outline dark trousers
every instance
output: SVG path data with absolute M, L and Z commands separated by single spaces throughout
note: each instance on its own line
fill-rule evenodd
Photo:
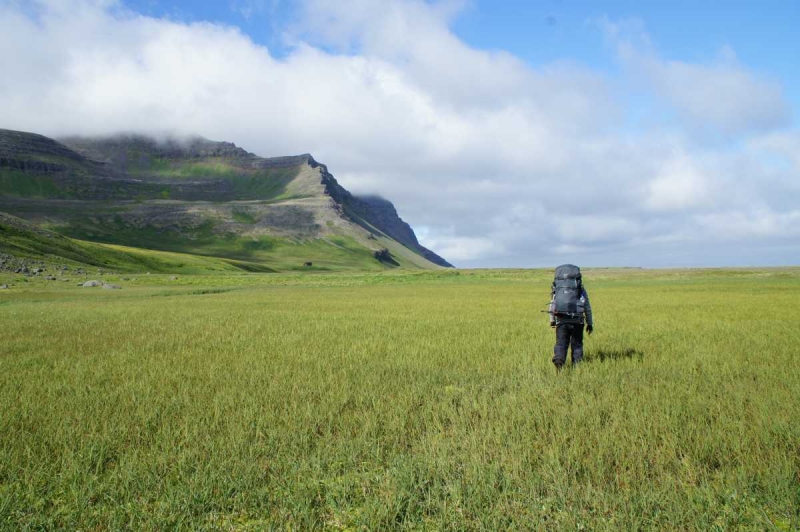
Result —
M 572 352 L 572 365 L 578 364 L 583 359 L 583 335 L 584 325 L 581 323 L 559 323 L 556 328 L 556 343 L 554 349 L 554 356 L 552 360 L 557 367 L 561 367 L 566 361 L 567 352 L 571 344 Z

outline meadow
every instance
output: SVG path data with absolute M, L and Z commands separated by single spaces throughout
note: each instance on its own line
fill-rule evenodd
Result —
M 544 314 L 552 271 L 534 270 L 287 274 L 141 275 L 127 281 L 107 274 L 123 290 L 103 290 L 0 274 L 12 289 L 0 291 L 0 530 L 799 530 L 800 514 L 800 268 L 718 270 L 586 270 L 584 274 L 595 312 L 596 332 L 587 339 L 584 365 L 557 374 L 551 364 L 553 333 Z

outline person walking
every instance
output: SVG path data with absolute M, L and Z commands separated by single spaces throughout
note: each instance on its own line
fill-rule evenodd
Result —
M 593 316 L 588 294 L 583 285 L 581 272 L 579 267 L 569 264 L 556 267 L 554 279 L 551 290 L 551 300 L 549 310 L 550 326 L 555 328 L 556 339 L 552 361 L 559 371 L 566 362 L 567 353 L 570 348 L 573 367 L 580 363 L 583 357 L 583 337 L 584 325 L 589 336 L 593 331 Z

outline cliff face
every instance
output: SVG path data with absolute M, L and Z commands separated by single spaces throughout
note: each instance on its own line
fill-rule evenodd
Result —
M 61 144 L 89 159 L 101 162 L 121 174 L 140 173 L 147 175 L 153 167 L 154 162 L 166 160 L 190 161 L 203 160 L 226 160 L 244 169 L 289 168 L 305 164 L 312 158 L 309 154 L 268 158 L 260 157 L 241 148 L 230 142 L 219 142 L 197 137 L 182 139 L 168 139 L 159 140 L 139 135 L 118 135 L 110 137 L 97 138 L 87 137 L 66 137 L 59 140 Z
M 375 230 L 400 243 L 437 265 L 452 268 L 452 264 L 420 244 L 411 226 L 401 219 L 394 206 L 390 201 L 378 196 L 354 196 L 338 184 L 334 177 L 328 172 L 327 167 L 316 162 L 309 156 L 309 164 L 313 167 L 320 167 L 323 182 L 327 194 L 343 207 L 343 211 L 355 222 L 371 232 Z
M 400 218 L 391 203 L 381 198 L 353 196 L 338 183 L 325 167 L 308 154 L 288 157 L 261 158 L 228 142 L 215 142 L 200 138 L 156 140 L 136 135 L 123 135 L 100 139 L 71 137 L 60 142 L 38 135 L 0 129 L 0 209 L 75 238 L 167 250 L 249 257 L 257 255 L 252 247 L 267 257 L 264 239 L 283 239 L 287 243 L 320 240 L 343 250 L 341 242 L 349 242 L 356 254 L 360 248 L 383 265 L 393 263 L 377 259 L 387 246 L 407 259 L 402 265 L 417 267 L 451 266 L 445 260 L 420 245 L 411 227 Z
M 16 170 L 33 174 L 56 174 L 68 172 L 72 170 L 101 174 L 106 170 L 103 166 L 80 155 L 59 142 L 41 135 L 0 129 L 0 168 Z
M 225 157 L 247 159 L 256 156 L 228 142 L 216 142 L 197 137 L 180 140 L 167 138 L 160 140 L 138 135 L 117 135 L 110 137 L 99 138 L 85 137 L 61 137 L 60 142 L 77 152 L 88 158 L 109 164 L 124 171 L 131 165 L 145 165 L 152 159 L 162 158 L 179 159 L 193 159 L 211 157 Z
M 411 226 L 400 218 L 393 204 L 384 198 L 374 196 L 364 197 L 352 197 L 346 205 L 347 212 L 356 220 L 360 219 L 379 230 L 389 237 L 401 243 L 410 249 L 418 253 L 435 264 L 445 267 L 454 267 L 450 263 L 432 251 L 422 246 L 419 242 Z
M 86 159 L 55 140 L 36 134 L 16 131 L 0 129 L 0 155 L 4 160 L 31 161 L 51 157 L 64 158 L 80 162 L 86 162 Z

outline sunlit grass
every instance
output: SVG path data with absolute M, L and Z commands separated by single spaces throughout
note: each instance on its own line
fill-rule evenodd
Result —
M 588 339 L 585 365 L 557 376 L 551 364 L 553 334 L 539 310 L 547 303 L 550 272 L 522 271 L 388 273 L 339 275 L 146 276 L 118 291 L 60 287 L 37 280 L 0 296 L 0 529 L 257 530 L 275 528 L 310 529 L 703 529 L 796 529 L 800 524 L 800 399 L 799 312 L 800 274 L 797 270 L 705 271 L 597 271 L 585 273 L 596 316 L 596 333 Z

